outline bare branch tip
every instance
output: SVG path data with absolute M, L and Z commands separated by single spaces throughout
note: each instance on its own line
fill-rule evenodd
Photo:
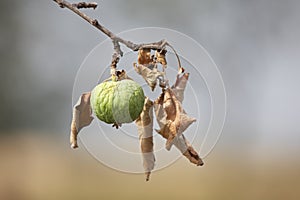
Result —
M 87 8 L 91 8 L 95 10 L 97 7 L 98 6 L 96 2 L 88 2 L 90 3 L 84 2 L 81 2 L 77 3 L 73 3 L 72 6 L 77 8 L 78 9 Z

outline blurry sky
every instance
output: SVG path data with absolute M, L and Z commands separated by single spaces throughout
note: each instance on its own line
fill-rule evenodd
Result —
M 300 94 L 299 87 L 300 61 L 299 57 L 300 47 L 300 2 L 295 0 L 257 0 L 253 1 L 239 0 L 212 0 L 208 1 L 190 0 L 183 1 L 179 0 L 160 1 L 156 0 L 101 0 L 98 9 L 85 11 L 90 15 L 99 19 L 101 23 L 116 33 L 133 28 L 152 26 L 168 28 L 182 32 L 192 37 L 206 48 L 218 66 L 225 84 L 228 101 L 228 112 L 225 126 L 219 145 L 236 152 L 237 148 L 247 155 L 252 155 L 259 152 L 266 154 L 288 155 L 292 152 L 296 152 L 300 147 Z M 53 1 L 25 0 L 21 2 L 14 0 L 2 0 L 1 5 L 0 20 L 1 24 L 0 37 L 1 62 L 0 75 L 0 87 L 1 91 L 0 106 L 0 134 L 15 132 L 22 130 L 53 131 L 62 134 L 68 134 L 72 106 L 71 101 L 73 82 L 77 71 L 84 58 L 93 47 L 106 39 L 104 35 L 68 10 L 59 8 Z

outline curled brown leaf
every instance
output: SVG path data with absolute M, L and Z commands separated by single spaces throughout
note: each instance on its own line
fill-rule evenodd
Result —
M 179 73 L 176 78 L 176 82 L 174 84 L 171 88 L 175 95 L 178 100 L 182 103 L 184 98 L 184 93 L 187 83 L 189 77 L 189 73 L 184 73 L 181 77 Z
M 176 146 L 187 159 L 192 163 L 197 165 L 198 166 L 202 166 L 204 164 L 202 160 L 198 154 L 194 149 L 190 143 L 188 141 L 183 134 L 182 134 L 174 140 L 174 146 Z
M 165 66 L 167 65 L 166 56 L 167 51 L 164 49 L 162 50 L 157 50 L 155 51 L 155 55 L 156 61 L 164 66 Z
M 150 87 L 152 91 L 154 90 L 157 84 L 157 79 L 164 76 L 164 73 L 159 71 L 154 65 L 155 64 L 146 66 L 145 65 L 139 64 L 134 63 L 133 65 L 136 72 L 142 76 L 146 82 Z
M 183 94 L 186 87 L 187 82 L 189 75 L 187 72 L 180 77 L 178 74 L 176 81 L 171 90 L 164 90 L 158 98 L 154 102 L 154 108 L 155 114 L 160 130 L 155 130 L 167 140 L 166 148 L 168 149 L 173 144 L 190 162 L 195 164 L 198 166 L 204 165 L 202 160 L 192 146 L 185 137 L 183 133 L 192 123 L 196 121 L 196 119 L 188 116 L 182 108 L 181 104 L 183 100 Z M 179 110 L 180 112 L 180 125 L 177 131 L 176 135 L 174 135 L 174 127 L 175 126 L 171 127 L 172 121 L 176 119 L 176 115 Z M 177 110 L 175 109 L 177 104 Z
M 86 92 L 88 93 L 83 93 L 80 97 L 77 103 L 74 105 L 73 110 L 73 116 L 71 124 L 70 142 L 72 148 L 76 148 L 78 147 L 77 140 L 77 136 L 79 132 L 83 127 L 87 126 L 91 123 L 94 118 L 92 116 L 92 110 L 90 104 L 90 100 L 91 92 Z
M 165 111 L 166 119 L 163 125 L 158 132 L 161 134 L 169 136 L 166 144 L 166 148 L 169 149 L 171 148 L 173 139 L 178 135 L 182 134 L 192 123 L 196 121 L 196 119 L 188 116 L 182 107 L 182 102 L 184 98 L 184 91 L 186 87 L 189 76 L 189 73 L 184 73 L 181 77 L 178 73 L 175 84 L 170 89 L 166 89 L 162 95 L 158 99 L 156 102 L 160 102 Z
M 153 62 L 153 59 L 151 55 L 151 49 L 147 49 L 149 48 L 145 49 L 140 49 L 138 53 L 138 64 L 145 65 Z
M 175 147 L 192 163 L 196 164 L 198 166 L 204 165 L 202 160 L 194 149 L 187 140 L 182 132 L 186 129 L 188 124 L 185 125 L 184 122 L 180 130 L 181 134 L 176 136 L 173 140 L 172 142 Z M 161 94 L 161 95 L 154 103 L 154 109 L 156 117 L 158 124 L 162 129 L 164 128 L 166 123 L 167 123 L 167 116 L 162 104 L 163 100 L 163 94 Z M 164 130 L 156 130 L 163 138 L 168 139 L 169 139 L 169 132 Z
M 171 89 L 167 88 L 169 89 L 164 90 L 163 92 L 158 99 L 154 102 L 156 111 L 156 117 L 160 126 L 160 130 L 158 130 L 159 134 L 168 136 L 167 142 L 166 145 L 166 149 L 170 150 L 172 143 L 173 139 L 178 135 L 182 134 L 182 132 L 186 130 L 190 124 L 194 122 L 197 119 L 189 117 L 185 112 L 184 112 L 181 104 Z
M 151 172 L 154 168 L 155 162 L 155 157 L 153 151 L 153 103 L 147 96 L 144 105 L 143 110 L 139 117 L 135 122 L 138 130 L 143 160 L 143 165 L 146 177 L 146 181 L 148 181 L 150 177 Z

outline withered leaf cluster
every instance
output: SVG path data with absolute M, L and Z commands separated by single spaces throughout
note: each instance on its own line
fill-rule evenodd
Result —
M 153 145 L 153 117 L 155 116 L 160 129 L 155 129 L 156 132 L 166 139 L 166 149 L 170 150 L 173 145 L 192 163 L 198 166 L 203 165 L 203 162 L 196 151 L 185 137 L 183 133 L 196 119 L 188 115 L 183 108 L 182 103 L 184 99 L 184 92 L 186 88 L 189 77 L 189 73 L 184 73 L 184 69 L 180 66 L 176 78 L 175 83 L 171 86 L 169 86 L 169 82 L 166 78 L 165 74 L 165 70 L 167 67 L 166 55 L 167 51 L 164 49 L 155 51 L 154 55 L 151 54 L 151 49 L 140 49 L 138 55 L 138 64 L 134 63 L 134 68 L 137 73 L 141 75 L 152 90 L 156 88 L 158 82 L 163 91 L 158 98 L 153 101 L 146 97 L 142 113 L 135 122 L 138 131 L 143 162 L 143 165 L 147 181 L 149 180 L 151 172 L 155 166 L 155 158 Z M 73 117 L 71 125 L 71 131 L 70 140 L 72 148 L 78 148 L 77 135 L 82 128 L 89 125 L 93 120 L 90 100 L 91 92 L 82 94 L 73 109 Z M 130 79 L 124 70 L 119 70 L 114 73 L 111 78 L 119 80 Z M 161 70 L 157 69 L 160 65 Z
M 199 166 L 203 165 L 203 161 L 185 137 L 183 133 L 196 119 L 188 115 L 183 108 L 182 104 L 184 97 L 184 93 L 189 77 L 189 73 L 183 73 L 183 68 L 179 66 L 178 74 L 175 83 L 170 87 L 168 87 L 168 81 L 164 78 L 165 73 L 164 69 L 168 66 L 165 58 L 166 52 L 165 50 L 161 51 L 156 51 L 154 57 L 151 53 L 151 50 L 147 49 L 148 50 L 139 50 L 138 64 L 133 63 L 135 70 L 141 75 L 153 91 L 158 81 L 159 81 L 162 88 L 162 94 L 152 103 L 148 97 L 144 107 L 144 109 L 140 117 L 136 122 L 140 136 L 146 135 L 148 140 L 141 139 L 141 145 L 142 153 L 144 154 L 143 148 L 144 149 L 150 150 L 151 154 L 146 157 L 143 154 L 143 160 L 145 172 L 147 176 L 145 180 L 149 180 L 150 173 L 154 166 L 155 159 L 153 152 L 153 142 L 152 135 L 153 128 L 152 113 L 154 107 L 155 116 L 160 129 L 155 131 L 166 139 L 166 149 L 170 150 L 173 144 L 190 162 Z M 157 64 L 161 64 L 163 70 L 162 72 L 158 70 Z
M 151 89 L 153 91 L 156 87 L 158 81 L 160 81 L 160 84 L 164 84 L 164 78 L 165 74 L 164 70 L 159 72 L 158 67 L 158 63 L 162 64 L 163 68 L 165 68 L 167 63 L 165 58 L 166 50 L 158 51 L 156 51 L 155 56 L 151 55 L 151 49 L 141 49 L 140 51 L 139 49 L 138 60 L 138 64 L 134 63 L 133 65 L 136 72 L 142 76 Z

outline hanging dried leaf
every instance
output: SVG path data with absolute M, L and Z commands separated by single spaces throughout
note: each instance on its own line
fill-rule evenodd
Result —
M 202 160 L 198 154 L 185 138 L 183 134 L 178 137 L 175 138 L 173 142 L 174 146 L 177 147 L 186 158 L 192 163 L 197 165 L 198 166 L 202 166 L 204 164 Z
M 186 158 L 192 163 L 197 165 L 198 166 L 202 166 L 204 164 L 202 160 L 199 156 L 198 154 L 187 140 L 183 134 L 181 134 L 181 135 L 175 138 L 173 142 L 175 147 L 177 147 Z
M 178 75 L 177 75 L 175 84 L 171 87 L 171 88 L 175 95 L 178 100 L 182 103 L 184 98 L 184 93 L 187 83 L 189 77 L 189 73 L 185 73 L 180 77 L 179 73 Z
M 167 122 L 167 116 L 166 111 L 165 111 L 163 106 L 164 92 L 162 92 L 158 98 L 154 101 L 154 108 L 156 119 L 158 123 L 159 127 L 163 127 Z
M 151 54 L 151 49 L 140 49 L 138 53 L 138 64 L 145 65 L 146 65 L 153 62 L 153 60 Z
M 164 66 L 168 65 L 167 64 L 166 58 L 165 58 L 167 51 L 164 49 L 159 51 L 157 50 L 155 51 L 155 55 L 156 61 Z
M 159 134 L 168 136 L 167 142 L 166 145 L 166 149 L 169 150 L 171 149 L 173 139 L 178 135 L 182 134 L 182 132 L 186 130 L 190 124 L 196 121 L 196 119 L 190 117 L 183 111 L 181 103 L 178 100 L 174 94 L 171 89 L 167 88 L 163 93 L 155 102 L 156 105 L 159 104 L 163 106 L 159 106 L 160 110 L 161 111 L 157 111 L 159 115 L 156 116 L 161 126 L 160 125 L 160 130 L 158 130 Z M 158 105 L 154 107 L 158 108 Z M 161 121 L 164 120 L 164 122 Z
M 135 71 L 143 77 L 146 82 L 150 87 L 152 91 L 154 90 L 157 84 L 157 79 L 164 76 L 164 73 L 159 71 L 154 65 L 147 65 L 150 67 L 147 67 L 143 65 L 134 63 L 133 65 L 135 69 Z
M 168 90 L 163 90 L 162 94 L 154 101 L 154 108 L 156 116 L 156 118 L 160 128 L 160 130 L 155 130 L 162 136 L 167 139 L 166 147 L 169 151 L 170 150 L 171 144 L 170 142 L 172 138 L 174 138 L 172 131 L 176 134 L 177 132 L 176 127 L 175 129 L 174 124 L 171 119 L 175 120 L 175 107 L 173 103 L 170 94 L 166 91 Z M 167 112 L 166 110 L 170 111 L 169 112 L 169 117 Z M 170 116 L 171 113 L 171 118 Z
M 146 98 L 143 110 L 139 117 L 136 121 L 136 125 L 138 130 L 141 148 L 143 159 L 143 164 L 145 172 L 146 177 L 146 181 L 148 181 L 150 177 L 151 171 L 153 170 L 155 162 L 155 157 L 153 151 L 153 103 L 147 96 Z
M 189 77 L 189 73 L 185 73 L 180 77 L 178 74 L 177 76 L 175 84 L 171 87 L 171 89 L 177 100 L 181 103 L 183 102 L 184 97 L 184 93 L 187 83 Z M 186 128 L 188 128 L 190 124 L 196 121 L 196 119 L 188 116 L 184 110 L 183 111 L 181 114 L 181 125 L 179 131 L 180 132 L 182 132 L 186 130 Z
M 195 119 L 191 120 L 182 120 L 185 121 L 189 121 L 183 123 L 178 132 L 182 133 L 180 134 L 174 138 L 172 142 L 176 148 L 178 148 L 184 156 L 188 158 L 191 162 L 197 165 L 203 165 L 203 163 L 201 159 L 197 153 L 185 138 L 182 132 L 192 123 Z M 163 105 L 164 93 L 162 93 L 159 97 L 154 103 L 154 109 L 157 121 L 160 128 L 163 129 L 168 122 L 167 117 L 166 111 L 164 109 Z M 167 131 L 165 131 L 155 130 L 166 139 L 168 139 L 170 133 Z
M 72 148 L 76 148 L 78 147 L 77 140 L 77 136 L 79 132 L 83 127 L 87 126 L 91 123 L 93 119 L 92 114 L 92 110 L 90 104 L 90 100 L 91 92 L 86 92 L 88 93 L 83 93 L 80 97 L 77 103 L 74 105 L 73 110 L 73 116 L 71 126 L 70 142 Z
M 171 90 L 169 88 L 165 90 L 164 89 L 164 93 L 163 106 L 166 112 L 167 116 L 167 120 L 171 120 L 173 121 L 177 120 L 176 122 L 178 123 L 180 120 L 180 113 L 182 109 L 181 106 Z M 177 126 L 179 129 L 179 124 Z
M 181 134 L 188 128 L 190 124 L 196 121 L 196 119 L 188 116 L 183 109 L 181 104 L 184 97 L 184 93 L 189 75 L 189 73 L 186 73 L 181 76 L 178 73 L 175 84 L 173 85 L 171 90 L 169 89 L 165 90 L 165 92 L 159 97 L 157 102 L 163 105 L 166 117 L 165 122 L 160 127 L 162 128 L 157 132 L 164 135 L 168 135 L 169 137 L 166 144 L 166 147 L 169 151 L 172 145 L 172 141 L 176 136 Z M 162 112 L 160 116 L 164 116 Z

